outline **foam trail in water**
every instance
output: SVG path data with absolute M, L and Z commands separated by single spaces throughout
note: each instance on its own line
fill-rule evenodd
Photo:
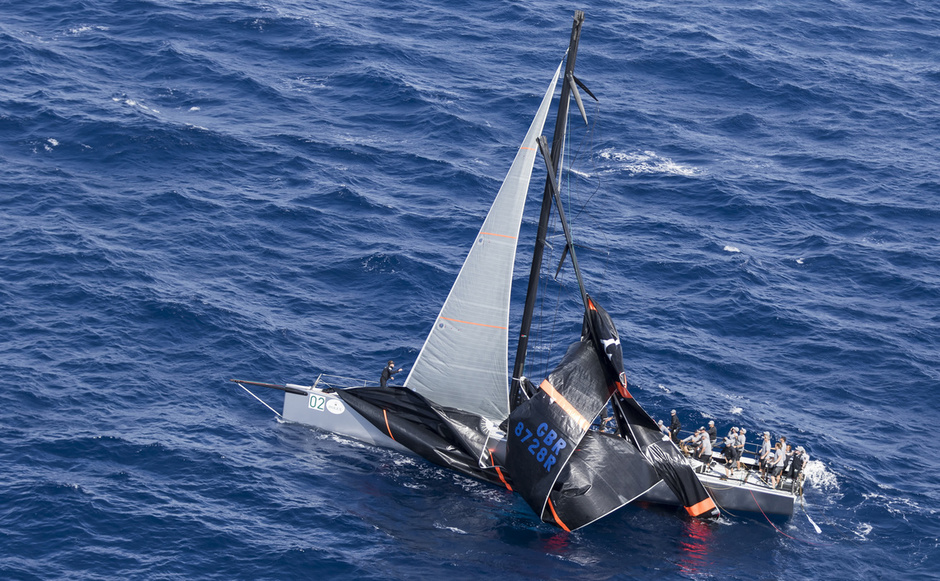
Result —
M 646 151 L 639 153 L 626 153 L 616 152 L 609 149 L 599 152 L 599 158 L 619 163 L 621 167 L 615 168 L 634 174 L 669 174 L 690 177 L 702 174 L 701 170 L 676 163 L 670 159 L 661 157 L 653 151 Z

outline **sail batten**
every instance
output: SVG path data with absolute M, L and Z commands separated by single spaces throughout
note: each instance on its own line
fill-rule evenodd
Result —
M 405 382 L 405 386 L 439 405 L 468 411 L 496 421 L 504 419 L 509 413 L 508 333 L 510 296 L 517 241 L 527 192 L 538 148 L 536 139 L 541 134 L 562 68 L 560 63 L 537 112 L 450 292 Z

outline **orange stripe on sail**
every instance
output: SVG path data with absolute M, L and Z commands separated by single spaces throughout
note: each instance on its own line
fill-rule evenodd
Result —
M 533 147 L 529 147 L 521 146 L 520 149 L 528 150 L 530 151 L 534 151 L 537 149 Z
M 591 423 L 587 421 L 574 406 L 569 403 L 551 384 L 546 378 L 540 385 L 540 389 L 548 394 L 579 426 L 582 430 L 587 431 Z
M 460 320 L 441 316 L 440 318 L 448 321 L 465 324 L 484 327 L 499 329 L 507 329 L 507 327 L 480 323 L 473 322 Z
M 555 521 L 561 528 L 567 532 L 571 532 L 569 528 L 564 524 L 558 516 L 554 508 L 553 504 L 549 497 L 548 501 L 548 505 L 551 511 L 553 517 Z
M 511 239 L 515 239 L 518 237 L 509 235 L 494 233 L 481 231 L 480 233 L 484 235 L 494 236 L 507 238 Z
M 383 414 L 388 434 L 394 441 L 395 439 L 393 435 L 392 435 L 388 420 L 387 412 L 383 408 Z
M 689 507 L 685 507 L 689 515 L 696 517 L 715 509 L 717 508 L 711 497 L 705 499 L 694 505 Z

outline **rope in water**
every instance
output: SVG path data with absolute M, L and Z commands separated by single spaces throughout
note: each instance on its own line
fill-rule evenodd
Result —
M 784 532 L 777 527 L 764 512 L 762 508 L 754 495 L 753 491 L 749 491 L 755 503 L 768 523 L 778 532 L 784 536 L 793 540 L 816 546 L 830 546 L 833 544 L 827 543 L 817 543 L 803 539 L 796 538 Z

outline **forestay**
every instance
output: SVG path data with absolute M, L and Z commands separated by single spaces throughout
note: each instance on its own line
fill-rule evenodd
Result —
M 439 405 L 473 412 L 498 423 L 509 415 L 508 331 L 511 284 L 517 243 L 527 191 L 538 148 L 536 140 L 542 131 L 561 70 L 560 63 L 535 117 L 448 296 L 405 382 L 406 386 Z

